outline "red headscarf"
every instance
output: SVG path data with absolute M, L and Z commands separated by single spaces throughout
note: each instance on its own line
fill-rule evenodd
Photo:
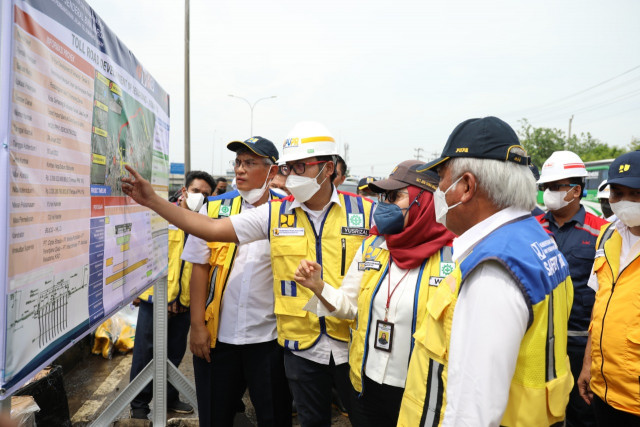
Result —
M 407 225 L 400 233 L 391 235 L 383 235 L 393 260 L 401 269 L 412 269 L 420 266 L 422 262 L 446 245 L 450 245 L 455 235 L 435 220 L 435 211 L 432 192 L 409 185 L 408 190 L 410 201 L 413 202 L 422 190 L 422 193 L 416 202 L 411 205 L 408 214 L 409 219 Z M 380 235 L 376 226 L 370 229 L 371 234 Z

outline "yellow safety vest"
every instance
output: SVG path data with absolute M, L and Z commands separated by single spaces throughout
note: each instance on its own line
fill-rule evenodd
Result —
M 573 382 L 566 350 L 568 319 L 573 299 L 573 289 L 566 262 L 554 244 L 539 226 L 533 216 L 510 223 L 499 228 L 475 246 L 473 250 L 440 285 L 427 304 L 427 318 L 414 336 L 416 345 L 412 355 L 397 426 L 440 426 L 446 410 L 447 370 L 451 329 L 454 311 L 460 289 L 467 275 L 481 263 L 487 260 L 497 261 L 504 265 L 518 281 L 531 313 L 528 328 L 521 342 L 516 367 L 509 390 L 509 399 L 500 425 L 511 427 L 530 427 L 548 426 L 563 420 Z M 530 245 L 531 251 L 523 250 Z
M 278 341 L 280 345 L 294 351 L 307 349 L 312 346 L 325 334 L 334 339 L 347 342 L 349 338 L 349 321 L 332 317 L 321 317 L 302 309 L 314 293 L 303 286 L 298 286 L 293 277 L 301 259 L 313 260 L 322 265 L 323 280 L 331 286 L 339 288 L 349 265 L 353 259 L 363 239 L 367 237 L 369 228 L 372 204 L 370 200 L 357 196 L 339 192 L 340 205 L 334 203 L 329 207 L 319 231 L 315 230 L 307 215 L 302 208 L 291 209 L 292 197 L 270 202 L 270 222 L 269 233 L 274 281 L 275 312 L 277 321 Z
M 167 279 L 168 285 L 168 290 L 167 301 L 170 304 L 178 300 L 183 307 L 190 307 L 190 297 L 189 286 L 192 269 L 192 263 L 181 260 L 181 257 L 185 242 L 185 232 L 169 223 L 168 236 L 168 275 Z M 138 297 L 142 300 L 149 302 L 153 302 L 153 287 L 151 287 Z
M 640 297 L 640 256 L 636 257 L 628 266 L 620 271 L 620 255 L 623 238 L 611 223 L 602 227 L 596 246 L 597 250 L 593 270 L 597 275 L 599 287 L 596 296 L 590 328 L 591 334 L 591 390 L 611 407 L 622 411 L 640 415 L 640 315 L 639 311 Z
M 389 251 L 379 247 L 385 240 L 380 236 L 370 236 L 363 244 L 363 255 L 362 262 L 358 265 L 364 269 L 358 301 L 358 311 L 356 319 L 351 325 L 351 337 L 349 349 L 350 379 L 356 391 L 362 392 L 363 385 L 362 378 L 369 348 L 366 344 L 371 328 L 371 312 L 373 301 L 389 268 Z M 414 298 L 412 328 L 412 334 L 420 329 L 425 318 L 427 302 L 436 290 L 439 284 L 455 265 L 452 261 L 452 246 L 445 246 L 424 261 L 420 267 Z M 414 339 L 412 339 L 411 350 L 414 346 Z
M 209 262 L 211 266 L 209 273 L 209 280 L 207 294 L 205 314 L 205 320 L 206 326 L 211 336 L 211 348 L 215 348 L 217 341 L 220 317 L 220 309 L 223 296 L 228 280 L 237 252 L 237 244 L 233 243 L 219 242 L 208 242 L 207 245 L 211 251 Z M 240 213 L 242 204 L 242 198 L 237 191 L 234 191 L 223 195 L 210 198 L 208 202 L 208 216 L 214 219 L 228 217 Z

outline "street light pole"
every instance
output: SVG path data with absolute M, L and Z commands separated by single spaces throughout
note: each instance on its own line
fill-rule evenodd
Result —
M 255 101 L 253 104 L 245 98 L 231 94 L 227 96 L 243 100 L 247 103 L 250 109 L 250 116 L 251 122 L 250 120 L 251 125 L 250 132 L 250 137 L 254 136 L 253 133 L 253 114 L 254 108 L 258 102 L 262 101 L 263 100 L 276 98 L 278 96 L 272 96 L 261 98 Z

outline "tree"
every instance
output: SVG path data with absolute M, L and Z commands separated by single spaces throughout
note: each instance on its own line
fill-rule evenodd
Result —
M 566 150 L 576 153 L 584 162 L 618 157 L 618 156 L 629 150 L 609 145 L 595 138 L 589 133 L 582 133 L 578 136 L 573 134 L 569 139 L 563 130 L 543 127 L 537 128 L 530 124 L 527 119 L 520 120 L 521 128 L 518 133 L 522 144 L 535 165 L 541 167 L 545 160 L 555 151 Z M 631 149 L 634 144 L 640 148 L 640 141 L 634 139 L 628 148 Z

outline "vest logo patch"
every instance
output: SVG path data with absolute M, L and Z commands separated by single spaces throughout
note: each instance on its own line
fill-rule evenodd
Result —
M 273 235 L 277 237 L 280 236 L 304 236 L 304 228 L 303 228 L 284 227 L 286 228 L 277 228 L 273 229 Z
M 364 214 L 360 213 L 352 213 L 348 214 L 348 227 L 352 227 L 363 228 L 364 226 Z
M 344 235 L 353 235 L 364 236 L 368 236 L 369 233 L 369 229 L 362 228 L 358 228 L 342 227 L 341 230 L 341 234 Z
M 378 271 L 381 269 L 381 263 L 378 261 L 366 261 L 362 262 L 358 262 L 358 269 L 359 271 L 372 270 L 372 269 Z
M 225 205 L 221 205 L 218 212 L 218 216 L 221 217 L 229 217 L 231 213 L 231 206 Z
M 449 262 L 441 262 L 440 265 L 439 272 L 439 276 L 444 277 L 448 276 L 450 274 L 454 271 L 455 267 L 455 263 Z
M 435 286 L 437 287 L 444 279 L 444 277 L 432 276 L 430 276 L 429 281 L 429 286 Z
M 281 214 L 280 217 L 280 226 L 283 227 L 291 227 L 294 225 L 295 219 L 295 215 L 291 214 Z

